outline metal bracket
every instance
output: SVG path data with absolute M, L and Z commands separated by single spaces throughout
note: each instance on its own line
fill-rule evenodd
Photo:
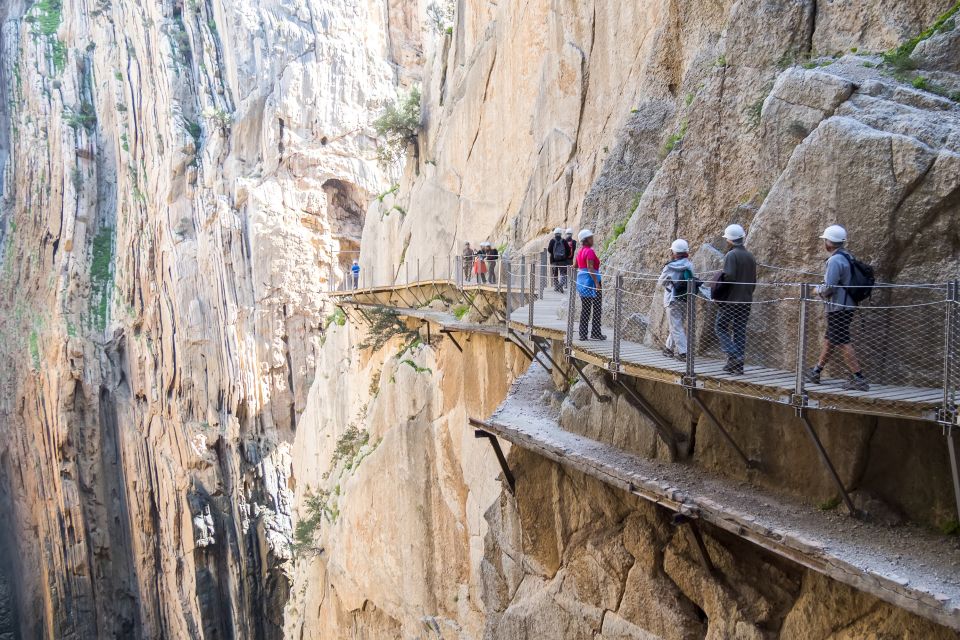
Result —
M 441 333 L 449 338 L 460 352 L 463 353 L 464 349 L 463 348 L 453 335 L 451 331 L 443 329 L 441 329 Z
M 622 381 L 618 379 L 614 379 L 618 386 L 624 390 L 632 405 L 649 418 L 653 423 L 655 429 L 660 437 L 667 446 L 673 460 L 677 460 L 677 438 L 674 430 L 652 405 L 640 394 L 628 386 Z
M 724 438 L 742 460 L 748 469 L 756 469 L 760 468 L 760 462 L 756 460 L 748 458 L 740 447 L 715 415 L 705 404 L 695 391 L 691 390 L 690 394 L 691 399 L 697 404 L 703 414 L 712 423 L 716 426 Z
M 681 386 L 688 389 L 694 389 L 698 388 L 697 378 L 696 375 L 685 375 L 681 377 L 680 382 Z
M 822 461 L 827 468 L 834 482 L 838 489 L 850 515 L 854 517 L 861 516 L 860 512 L 856 509 L 850 497 L 811 422 L 810 421 L 806 411 L 800 410 L 799 417 L 809 436 L 813 442 Z
M 716 568 L 711 559 L 698 525 L 694 519 L 682 513 L 675 513 L 670 523 L 675 526 L 688 525 L 694 539 L 700 561 L 705 570 L 711 575 L 715 575 L 717 572 Z
M 498 440 L 495 435 L 480 429 L 475 429 L 474 434 L 476 438 L 487 438 L 493 449 L 511 494 L 515 495 L 515 479 L 509 467 Z
M 797 416 L 801 415 L 803 411 L 809 407 L 809 396 L 805 393 L 799 394 L 795 393 L 789 396 L 789 403 L 794 409 Z
M 571 358 L 571 362 L 580 375 L 581 379 L 587 384 L 599 402 L 603 403 L 608 402 L 611 400 L 610 396 L 602 394 L 601 395 L 586 375 L 578 361 L 574 358 Z

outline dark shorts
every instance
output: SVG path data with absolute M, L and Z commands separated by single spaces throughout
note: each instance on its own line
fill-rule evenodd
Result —
M 851 340 L 850 326 L 855 313 L 854 309 L 837 310 L 826 314 L 827 321 L 826 340 L 833 345 L 843 345 L 850 344 Z

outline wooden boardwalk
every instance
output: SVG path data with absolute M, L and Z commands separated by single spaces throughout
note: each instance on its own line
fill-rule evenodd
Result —
M 805 386 L 810 408 L 840 410 L 866 414 L 893 415 L 935 421 L 943 398 L 942 389 L 871 384 L 870 391 L 850 391 L 842 389 L 845 380 L 824 378 L 822 384 Z M 697 356 L 694 372 L 698 388 L 781 403 L 790 404 L 796 389 L 796 372 L 752 365 L 745 366 L 743 375 L 733 375 L 722 371 L 725 360 Z M 630 376 L 682 385 L 687 363 L 663 355 L 660 346 L 654 347 L 622 339 L 620 346 L 620 372 Z M 534 301 L 533 334 L 544 338 L 566 340 L 568 295 L 545 289 L 542 299 Z M 607 340 L 579 340 L 575 329 L 572 347 L 573 357 L 609 369 L 614 350 L 612 327 L 603 326 Z M 511 327 L 518 332 L 529 332 L 529 307 L 524 306 L 511 311 Z
M 943 389 L 877 384 L 871 383 L 870 391 L 851 391 L 842 389 L 845 380 L 824 378 L 821 384 L 804 386 L 809 408 L 871 415 L 892 416 L 936 422 L 943 402 Z M 754 398 L 784 404 L 791 404 L 796 390 L 796 372 L 747 364 L 742 375 L 732 375 L 722 371 L 725 361 L 697 355 L 694 371 L 697 389 Z M 665 356 L 660 348 L 626 340 L 621 340 L 619 372 L 632 377 L 681 385 L 686 373 L 686 363 Z M 468 284 L 459 289 L 457 283 L 446 279 L 432 279 L 408 284 L 404 283 L 329 293 L 334 298 L 384 306 L 379 299 L 392 293 L 416 290 L 427 293 L 445 288 L 476 293 L 502 300 L 507 292 L 504 284 Z M 533 335 L 546 339 L 562 341 L 566 339 L 568 296 L 546 288 L 542 298 L 534 301 Z M 608 340 L 573 340 L 572 356 L 580 360 L 609 370 L 613 356 L 613 327 L 604 326 L 603 331 Z M 511 310 L 509 325 L 516 333 L 530 333 L 529 307 L 523 306 Z M 427 319 L 425 310 L 395 307 L 398 313 Z M 483 325 L 483 332 L 490 332 L 491 325 Z M 440 325 L 439 319 L 439 314 L 432 319 Z M 470 331 L 469 326 L 457 330 Z

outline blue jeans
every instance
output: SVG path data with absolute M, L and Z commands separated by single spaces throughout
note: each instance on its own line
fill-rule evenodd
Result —
M 721 303 L 717 312 L 715 322 L 715 332 L 722 350 L 730 358 L 742 363 L 744 359 L 746 340 L 746 331 L 751 309 L 749 304 L 727 303 Z

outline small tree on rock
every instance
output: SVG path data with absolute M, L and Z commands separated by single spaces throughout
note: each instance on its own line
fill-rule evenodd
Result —
M 387 106 L 382 114 L 373 122 L 373 126 L 378 136 L 382 141 L 379 146 L 378 158 L 385 167 L 393 165 L 404 156 L 408 147 L 412 146 L 415 160 L 419 160 L 418 136 L 420 128 L 420 110 L 421 94 L 418 87 L 413 87 L 407 95 L 401 96 L 400 100 Z

